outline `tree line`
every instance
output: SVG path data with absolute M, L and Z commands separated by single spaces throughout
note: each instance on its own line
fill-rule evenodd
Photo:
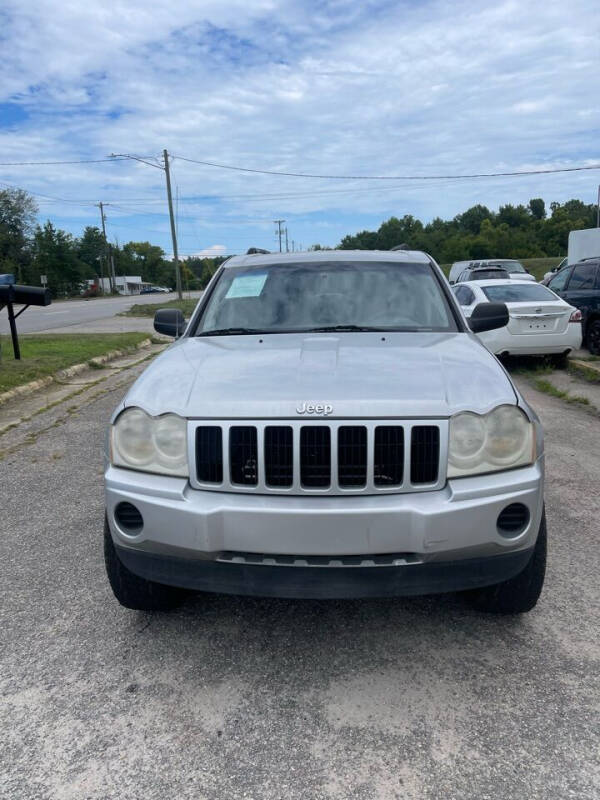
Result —
M 20 189 L 0 189 L 0 273 L 13 273 L 18 283 L 40 285 L 42 275 L 46 276 L 48 285 L 55 296 L 73 295 L 85 290 L 88 280 L 95 282 L 102 276 L 108 277 L 110 259 L 114 260 L 116 276 L 140 275 L 144 281 L 173 289 L 175 285 L 174 265 L 162 248 L 147 241 L 136 242 L 131 241 L 124 244 L 108 243 L 99 227 L 87 226 L 78 238 L 56 227 L 49 220 L 43 225 L 36 224 L 38 207 L 32 196 Z M 182 276 L 184 287 L 191 289 L 204 288 L 224 258 L 191 258 L 182 261 Z
M 503 205 L 496 212 L 479 203 L 450 220 L 436 218 L 425 224 L 411 215 L 389 218 L 375 231 L 364 230 L 344 237 L 337 247 L 341 249 L 389 249 L 400 244 L 428 252 L 440 263 L 444 264 L 459 260 L 501 257 L 514 258 L 559 257 L 565 254 L 570 230 L 594 227 L 596 223 L 596 206 L 574 199 L 562 203 L 552 202 L 548 214 L 543 198 L 534 198 L 526 205 Z M 40 275 L 46 275 L 49 287 L 55 296 L 80 293 L 88 280 L 96 281 L 103 274 L 107 277 L 110 258 L 114 260 L 116 275 L 139 275 L 148 283 L 175 288 L 174 266 L 162 248 L 147 241 L 108 244 L 99 228 L 88 225 L 78 238 L 58 228 L 49 221 L 42 225 L 37 224 L 37 206 L 33 197 L 22 189 L 2 189 L 0 193 L 0 273 L 14 273 L 19 283 L 40 285 Z M 190 257 L 182 261 L 182 277 L 184 288 L 195 289 L 204 288 L 222 261 L 222 257 L 210 258 Z M 322 249 L 319 244 L 310 249 Z
M 564 203 L 552 202 L 548 214 L 543 199 L 534 197 L 527 205 L 504 205 L 496 212 L 479 203 L 448 221 L 438 217 L 426 224 L 410 215 L 389 218 L 375 231 L 364 230 L 344 237 L 338 247 L 342 249 L 388 249 L 400 244 L 407 244 L 410 248 L 428 252 L 440 263 L 445 264 L 459 260 L 491 258 L 531 258 L 566 255 L 569 231 L 577 229 L 590 228 L 596 225 L 596 206 L 574 198 Z

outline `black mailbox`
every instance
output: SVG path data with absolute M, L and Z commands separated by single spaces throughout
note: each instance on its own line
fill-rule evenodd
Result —
M 31 305 L 43 306 L 47 306 L 51 304 L 51 295 L 50 290 L 46 288 L 23 285 L 10 284 L 8 285 L 0 285 L 0 310 L 6 306 L 7 308 L 14 354 L 15 359 L 20 360 L 20 351 L 16 327 L 16 318 Z M 23 306 L 16 314 L 14 311 L 14 303 Z

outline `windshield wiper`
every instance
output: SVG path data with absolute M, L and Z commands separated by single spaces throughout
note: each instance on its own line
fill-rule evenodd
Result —
M 228 328 L 203 331 L 195 335 L 198 336 L 216 336 L 239 335 L 245 335 L 266 333 L 265 331 L 260 329 L 256 329 L 239 327 Z
M 306 329 L 304 332 L 378 332 L 385 331 L 385 328 L 362 326 L 348 324 L 346 325 L 336 325 L 319 327 Z

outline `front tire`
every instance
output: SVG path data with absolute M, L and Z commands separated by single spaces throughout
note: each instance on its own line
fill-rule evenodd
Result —
M 503 614 L 515 614 L 526 613 L 534 608 L 540 596 L 544 582 L 546 564 L 547 546 L 546 520 L 544 510 L 536 543 L 531 558 L 522 572 L 513 577 L 501 583 L 466 592 L 470 603 L 478 610 L 490 613 Z
M 119 558 L 111 536 L 107 521 L 105 517 L 104 532 L 104 555 L 106 571 L 113 593 L 120 604 L 129 609 L 145 611 L 164 611 L 171 610 L 181 605 L 185 599 L 186 592 L 180 589 L 149 581 L 134 574 L 123 565 Z

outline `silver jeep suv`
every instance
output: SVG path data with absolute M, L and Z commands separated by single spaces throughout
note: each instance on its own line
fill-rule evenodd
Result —
M 231 258 L 217 271 L 187 325 L 178 310 L 157 311 L 154 327 L 177 341 L 150 364 L 114 412 L 107 437 L 105 555 L 108 576 L 117 600 L 130 609 L 165 609 L 180 603 L 189 590 L 281 597 L 334 598 L 425 594 L 461 590 L 481 609 L 512 614 L 532 609 L 541 593 L 545 568 L 546 538 L 543 498 L 543 440 L 540 422 L 496 359 L 473 333 L 504 326 L 508 318 L 505 304 L 478 305 L 467 324 L 443 274 L 432 258 L 422 252 L 322 251 L 298 254 L 255 254 Z

